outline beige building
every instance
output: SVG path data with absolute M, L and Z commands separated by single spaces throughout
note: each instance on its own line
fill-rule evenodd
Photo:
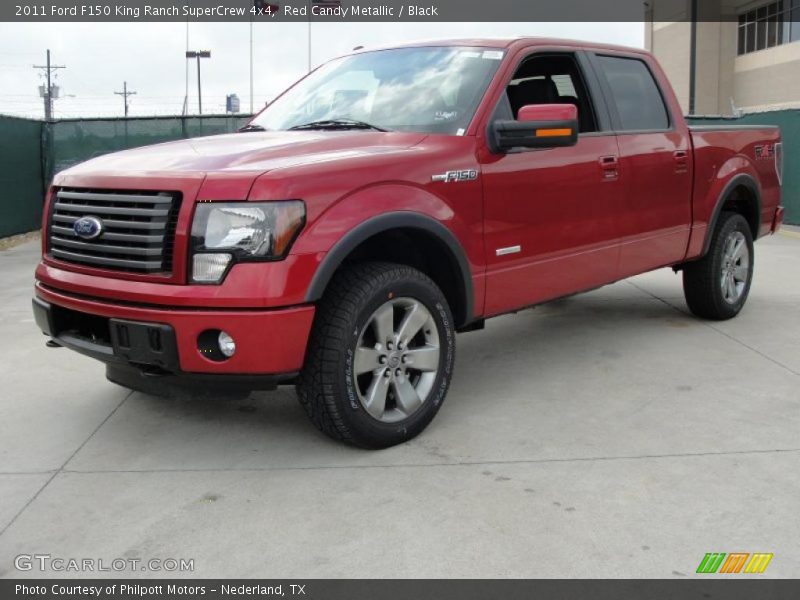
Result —
M 727 115 L 785 108 L 800 108 L 800 0 L 756 1 L 728 0 L 649 0 L 648 20 L 645 24 L 645 45 L 659 60 L 673 85 L 685 113 Z M 692 14 L 697 15 L 694 24 L 688 20 Z

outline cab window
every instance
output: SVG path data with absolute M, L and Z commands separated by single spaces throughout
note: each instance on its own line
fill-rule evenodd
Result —
M 620 131 L 665 130 L 670 126 L 668 113 L 663 98 L 652 74 L 645 63 L 640 59 L 612 56 L 597 56 L 597 61 L 608 83 L 620 124 Z
M 573 104 L 577 108 L 581 133 L 594 132 L 598 130 L 593 106 L 578 64 L 573 55 L 546 55 L 538 54 L 524 61 L 514 74 L 506 90 L 507 108 L 515 120 L 520 108 L 525 105 L 538 104 Z

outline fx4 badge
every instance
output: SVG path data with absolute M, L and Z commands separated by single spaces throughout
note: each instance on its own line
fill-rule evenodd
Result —
M 759 160 L 763 160 L 772 159 L 774 156 L 774 146 L 770 144 L 766 144 L 762 145 L 758 145 L 754 146 L 755 159 Z
M 470 181 L 477 179 L 478 175 L 477 170 L 471 169 L 464 170 L 448 171 L 442 174 L 434 175 L 432 177 L 432 182 L 445 182 L 443 183 Z

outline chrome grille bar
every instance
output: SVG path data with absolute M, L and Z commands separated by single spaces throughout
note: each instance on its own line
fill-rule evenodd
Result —
M 79 192 L 59 191 L 58 196 L 59 200 L 73 200 L 81 202 L 96 201 L 114 203 L 134 203 L 163 204 L 170 205 L 173 198 L 169 195 L 148 195 L 126 194 L 117 194 L 86 192 Z
M 140 256 L 161 256 L 163 250 L 159 247 L 151 247 L 121 246 L 91 242 L 84 242 L 52 236 L 51 243 L 56 246 L 63 246 L 91 253 L 99 253 L 126 254 Z
M 77 204 L 68 204 L 56 202 L 54 206 L 56 211 L 65 211 L 74 213 L 89 214 L 103 214 L 124 215 L 144 217 L 161 217 L 165 218 L 169 213 L 169 208 L 159 209 L 131 208 L 126 207 L 106 206 L 100 206 Z
M 54 248 L 52 252 L 55 257 L 72 262 L 85 263 L 99 265 L 106 267 L 122 267 L 140 270 L 158 270 L 161 265 L 161 261 L 148 261 L 100 257 L 80 254 Z
M 137 229 L 147 229 L 154 230 L 166 228 L 166 222 L 149 222 L 127 221 L 108 219 L 103 219 L 104 224 L 108 227 L 115 227 Z M 53 221 L 72 224 L 78 219 L 80 218 L 80 215 L 71 215 L 53 214 Z
M 149 243 L 160 243 L 163 239 L 163 235 L 123 234 L 125 233 L 119 233 L 107 232 L 103 234 L 102 239 L 106 241 L 119 241 Z M 60 236 L 77 237 L 74 231 L 71 227 L 65 227 L 53 224 L 51 228 L 51 232 L 56 233 Z M 103 222 L 108 226 L 108 221 Z

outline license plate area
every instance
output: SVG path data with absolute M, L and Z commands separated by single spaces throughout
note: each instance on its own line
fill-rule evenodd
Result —
M 114 354 L 130 363 L 157 366 L 168 371 L 174 371 L 178 370 L 177 346 L 173 328 L 165 324 L 147 323 L 111 318 L 109 322 L 109 328 Z

